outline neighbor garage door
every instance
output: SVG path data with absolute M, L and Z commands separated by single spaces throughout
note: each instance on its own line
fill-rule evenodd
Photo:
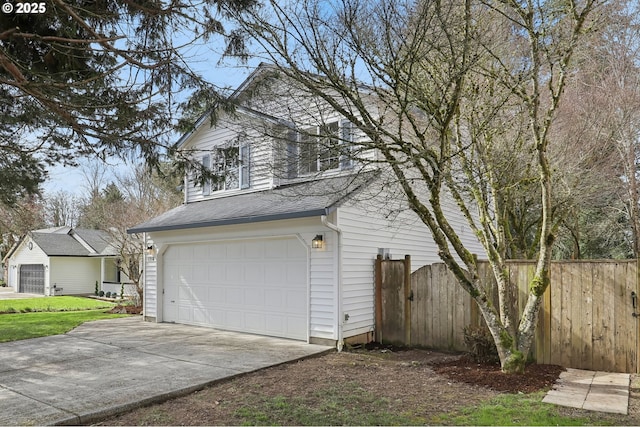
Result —
M 24 293 L 44 294 L 44 286 L 45 282 L 44 271 L 44 265 L 40 264 L 25 264 L 20 266 L 19 279 L 20 280 L 19 287 L 19 292 Z
M 296 238 L 263 239 L 172 245 L 163 254 L 164 270 L 163 321 L 210 326 L 224 329 L 303 340 L 307 340 L 308 299 L 307 294 L 307 250 Z

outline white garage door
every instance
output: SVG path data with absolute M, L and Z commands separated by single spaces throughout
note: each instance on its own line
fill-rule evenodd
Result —
M 296 238 L 279 238 L 173 245 L 169 246 L 164 255 L 164 277 L 163 320 L 167 322 L 211 326 L 223 329 L 303 340 L 307 339 L 308 300 L 307 293 L 307 253 L 305 248 Z

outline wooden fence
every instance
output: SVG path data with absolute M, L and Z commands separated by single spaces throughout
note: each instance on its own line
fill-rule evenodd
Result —
M 638 265 L 636 260 L 614 261 L 571 261 L 553 262 L 551 269 L 551 285 L 544 294 L 532 355 L 538 363 L 557 364 L 567 367 L 618 372 L 640 372 L 638 361 L 638 316 L 640 309 L 637 305 L 638 285 Z M 462 329 L 468 325 L 484 325 L 477 306 L 442 263 L 425 266 L 411 274 L 409 281 L 404 273 L 410 271 L 409 258 L 397 261 L 378 260 L 376 266 L 376 336 L 378 341 L 448 350 L 467 350 Z M 508 261 L 510 277 L 517 286 L 512 297 L 517 310 L 521 312 L 526 302 L 528 286 L 536 265 L 530 261 Z M 480 278 L 497 307 L 497 287 L 488 263 L 480 263 Z M 395 298 L 388 297 L 395 292 Z

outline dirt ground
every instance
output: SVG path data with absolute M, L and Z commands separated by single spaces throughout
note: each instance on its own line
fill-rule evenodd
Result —
M 103 425 L 240 425 L 244 420 L 238 416 L 239 410 L 267 396 L 282 396 L 287 399 L 304 399 L 306 405 L 314 406 L 314 391 L 335 389 L 335 387 L 358 387 L 389 402 L 387 411 L 428 419 L 437 414 L 456 412 L 461 406 L 472 406 L 503 393 L 526 393 L 549 389 L 562 371 L 562 367 L 551 365 L 530 365 L 524 375 L 504 375 L 497 365 L 478 364 L 463 356 L 424 350 L 415 350 L 363 349 L 328 354 L 251 373 L 225 381 L 190 395 L 127 413 L 104 421 Z M 629 416 L 611 415 L 567 408 L 560 409 L 564 415 L 589 418 L 595 424 L 640 425 L 640 399 L 638 378 L 633 378 Z M 364 411 L 378 409 L 373 408 L 363 408 Z M 370 405 L 380 405 L 374 401 Z

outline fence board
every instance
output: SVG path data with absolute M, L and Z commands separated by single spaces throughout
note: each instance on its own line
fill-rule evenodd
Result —
M 550 269 L 551 281 L 550 287 L 547 291 L 551 296 L 551 335 L 549 338 L 549 345 L 551 349 L 549 361 L 550 364 L 561 364 L 562 344 L 562 307 L 563 291 L 561 286 L 562 270 L 561 264 L 552 264 Z
M 564 319 L 570 326 L 571 334 L 567 341 L 569 346 L 566 359 L 563 356 L 563 361 L 568 360 L 563 366 L 575 366 L 583 369 L 582 360 L 582 355 L 581 351 L 582 347 L 582 327 L 581 323 L 582 315 L 582 287 L 580 269 L 578 264 L 571 263 L 563 266 L 564 271 L 568 273 L 568 280 L 571 286 L 568 286 L 568 295 L 570 295 L 571 309 L 565 316 Z
M 604 317 L 606 313 L 604 286 L 601 285 L 606 276 L 605 271 L 607 267 L 604 263 L 594 266 L 592 280 L 593 278 L 592 315 L 592 337 L 593 343 L 592 352 L 592 369 L 598 371 L 602 371 L 607 364 L 605 359 L 606 353 L 598 350 L 606 346 L 607 322 Z
M 603 328 L 605 329 L 604 342 L 603 348 L 610 350 L 604 352 L 604 366 L 607 367 L 611 366 L 615 367 L 616 363 L 615 354 L 615 336 L 616 332 L 615 325 L 615 287 L 613 286 L 604 291 L 603 318 Z M 609 284 L 614 285 L 614 281 L 613 279 L 615 270 L 613 264 L 609 264 L 605 266 L 604 278 L 608 278 Z
M 621 332 L 616 343 L 616 351 L 622 353 L 619 370 L 626 372 L 630 370 L 636 364 L 636 355 L 637 347 L 632 341 L 636 333 L 637 319 L 632 316 L 632 311 L 631 292 L 636 290 L 627 277 L 635 275 L 635 265 L 628 263 L 621 263 L 617 266 L 616 283 L 621 292 L 620 304 L 616 309 L 617 314 L 625 321 L 621 322 Z
M 538 363 L 549 363 L 584 369 L 630 372 L 638 372 L 638 334 L 637 319 L 632 316 L 631 291 L 638 292 L 638 266 L 636 261 L 573 261 L 569 262 L 553 262 L 550 270 L 551 286 L 543 296 L 532 355 Z M 414 296 L 410 311 L 410 344 L 446 350 L 465 350 L 463 328 L 468 325 L 479 326 L 484 324 L 476 304 L 458 284 L 456 280 L 443 264 L 433 264 L 419 269 L 412 274 L 410 286 Z M 519 287 L 514 293 L 513 309 L 520 313 L 525 306 L 528 295 L 528 286 L 535 271 L 535 263 L 530 261 L 509 261 L 508 265 L 510 277 Z M 479 263 L 478 273 L 487 289 L 487 296 L 497 304 L 497 287 L 488 263 Z M 400 292 L 395 300 L 403 298 Z
M 592 312 L 593 302 L 592 298 L 593 286 L 593 271 L 594 267 L 592 264 L 589 268 L 582 268 L 580 272 L 581 292 L 581 316 L 579 320 L 581 327 L 581 338 L 582 336 L 581 348 L 578 353 L 578 357 L 582 366 L 587 369 L 593 365 L 593 341 Z
M 425 279 L 421 277 L 424 273 L 425 269 L 421 269 L 415 272 L 416 274 L 411 275 L 411 290 L 414 296 L 415 309 L 412 310 L 411 315 L 411 324 L 416 326 L 412 330 L 412 338 L 413 342 L 419 343 L 424 341 L 425 337 L 424 330 L 425 332 L 428 315 L 426 310 L 421 310 L 421 307 L 424 305 L 425 287 L 418 286 L 418 282 Z
M 622 338 L 624 334 L 625 322 L 625 316 L 617 309 L 623 306 L 624 302 L 624 286 L 620 279 L 620 267 L 618 263 L 613 266 L 613 273 L 612 280 L 614 284 L 614 307 L 613 305 L 615 323 L 614 344 L 612 348 L 615 355 L 615 362 L 616 369 L 620 369 L 620 367 L 626 365 L 626 355 L 624 350 L 620 347 Z

